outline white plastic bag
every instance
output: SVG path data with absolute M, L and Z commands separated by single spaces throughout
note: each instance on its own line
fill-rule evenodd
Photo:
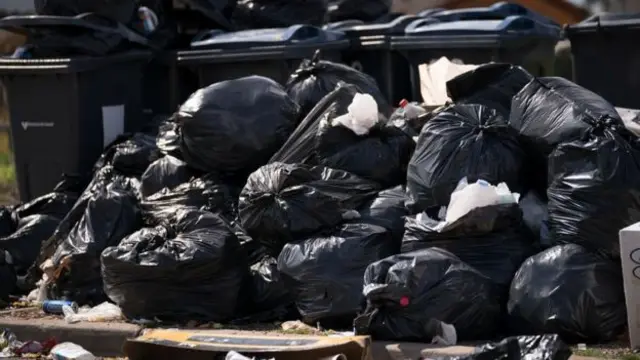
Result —
M 369 131 L 378 121 L 378 104 L 372 96 L 368 94 L 357 93 L 348 107 L 348 113 L 335 118 L 334 123 L 347 127 L 359 136 L 366 135 Z
M 519 194 L 515 193 L 511 193 L 508 187 L 505 183 L 500 183 L 496 187 L 483 180 L 479 180 L 469 185 L 465 176 L 458 184 L 451 196 L 450 202 L 446 210 L 445 222 L 451 223 L 459 219 L 474 209 L 494 205 L 514 203 L 518 203 Z
M 122 319 L 123 315 L 121 310 L 117 305 L 107 302 L 105 302 L 92 308 L 80 308 L 76 314 L 70 306 L 63 306 L 62 309 L 67 323 L 75 323 L 83 321 L 94 322 L 102 322 Z

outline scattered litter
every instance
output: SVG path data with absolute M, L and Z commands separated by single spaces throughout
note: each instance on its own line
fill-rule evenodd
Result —
M 95 360 L 96 358 L 94 355 L 82 347 L 76 344 L 69 342 L 65 342 L 55 346 L 51 350 L 51 355 L 54 360 Z
M 123 319 L 123 315 L 121 310 L 117 305 L 106 302 L 92 308 L 86 307 L 82 307 L 78 309 L 73 309 L 72 307 L 65 305 L 62 308 L 65 320 L 68 323 L 75 323 L 84 321 L 91 322 L 105 322 L 119 320 Z

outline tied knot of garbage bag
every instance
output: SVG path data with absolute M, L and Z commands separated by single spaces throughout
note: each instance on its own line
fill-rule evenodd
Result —
M 220 82 L 197 91 L 181 106 L 174 119 L 180 129 L 180 152 L 184 160 L 191 166 L 202 171 L 218 173 L 225 176 L 244 180 L 246 176 L 268 161 L 271 156 L 286 140 L 295 126 L 300 109 L 280 85 L 270 79 L 258 76 L 251 76 L 238 79 Z
M 154 228 L 143 228 L 124 239 L 118 246 L 107 248 L 102 254 L 102 275 L 106 294 L 120 307 L 128 318 L 156 318 L 169 321 L 183 321 L 187 319 L 210 321 L 221 321 L 230 320 L 234 314 L 242 281 L 247 274 L 248 265 L 240 249 L 238 239 L 227 222 L 218 215 L 192 208 L 185 208 L 176 212 L 165 225 Z

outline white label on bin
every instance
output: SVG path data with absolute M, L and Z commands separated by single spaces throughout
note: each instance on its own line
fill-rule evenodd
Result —
M 54 127 L 54 123 L 52 122 L 21 122 L 22 129 L 26 131 L 29 128 L 40 127 L 38 128 L 47 127 Z
M 108 145 L 124 132 L 125 105 L 116 105 L 114 106 L 103 106 L 102 109 L 103 137 L 103 147 L 106 147 Z

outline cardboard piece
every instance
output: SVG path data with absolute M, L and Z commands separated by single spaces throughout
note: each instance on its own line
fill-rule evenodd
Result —
M 124 351 L 130 360 L 155 359 L 172 359 L 191 360 L 224 358 L 227 353 L 232 350 L 246 356 L 261 359 L 292 360 L 318 360 L 343 355 L 345 360 L 372 360 L 371 350 L 371 338 L 364 336 L 311 336 L 276 334 L 267 335 L 262 333 L 233 331 L 209 330 L 156 329 L 146 331 L 143 335 L 127 341 L 124 346 Z
M 621 230 L 619 234 L 621 262 L 628 322 L 628 329 L 631 349 L 640 347 L 640 223 L 637 223 Z

